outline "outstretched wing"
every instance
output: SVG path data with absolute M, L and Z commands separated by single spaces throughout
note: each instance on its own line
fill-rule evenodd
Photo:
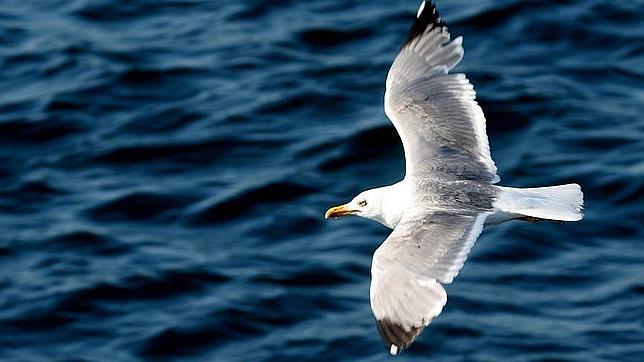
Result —
M 450 70 L 459 63 L 463 55 L 462 36 L 451 41 L 446 24 L 441 20 L 434 4 L 423 2 L 413 25 L 388 74 L 385 98 L 385 111 L 397 130 L 402 140 L 405 152 L 407 175 L 425 177 L 429 176 L 451 180 L 476 180 L 494 183 L 499 181 L 495 164 L 491 157 L 486 132 L 484 114 L 475 100 L 476 94 L 471 84 L 464 74 L 449 74 Z
M 465 211 L 425 210 L 410 210 L 390 235 L 376 251 L 373 257 L 371 270 L 372 278 L 370 290 L 371 306 L 381 336 L 392 354 L 396 354 L 407 348 L 422 331 L 441 311 L 447 300 L 447 294 L 440 283 L 450 283 L 462 267 L 468 254 L 482 230 L 486 218 L 490 212 Z

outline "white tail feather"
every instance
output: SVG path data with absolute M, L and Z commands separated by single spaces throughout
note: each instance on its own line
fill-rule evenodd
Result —
M 498 187 L 501 191 L 494 205 L 501 213 L 506 214 L 508 219 L 526 216 L 541 219 L 564 221 L 580 221 L 583 217 L 583 194 L 578 184 L 565 184 L 567 185 L 533 188 L 520 188 Z

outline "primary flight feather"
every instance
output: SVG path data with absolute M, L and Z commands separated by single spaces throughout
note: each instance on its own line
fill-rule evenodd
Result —
M 582 218 L 583 195 L 578 184 L 533 188 L 512 188 L 495 185 L 499 180 L 495 164 L 491 157 L 485 126 L 485 116 L 475 99 L 476 94 L 472 85 L 464 74 L 450 72 L 463 58 L 462 36 L 451 40 L 446 24 L 442 21 L 434 4 L 423 2 L 418 10 L 417 17 L 389 71 L 386 82 L 385 110 L 402 140 L 406 163 L 406 173 L 403 180 L 395 184 L 362 192 L 349 203 L 329 209 L 324 217 L 331 218 L 348 215 L 356 215 L 377 221 L 394 230 L 374 253 L 371 270 L 370 299 L 378 330 L 390 353 L 397 354 L 409 346 L 428 324 L 440 314 L 448 298 L 442 284 L 451 283 L 462 267 L 468 254 L 485 225 L 516 219 L 531 221 L 542 220 L 577 221 Z

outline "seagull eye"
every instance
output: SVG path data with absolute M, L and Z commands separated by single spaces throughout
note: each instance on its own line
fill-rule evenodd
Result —
M 358 206 L 363 207 L 367 205 L 367 201 L 365 200 L 360 200 L 362 201 L 358 202 Z

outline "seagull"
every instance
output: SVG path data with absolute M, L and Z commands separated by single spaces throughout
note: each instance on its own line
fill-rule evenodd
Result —
M 385 113 L 392 122 L 402 141 L 405 159 L 405 175 L 402 181 L 388 186 L 363 191 L 346 204 L 330 208 L 325 215 L 326 219 L 354 215 L 376 221 L 394 230 L 374 253 L 371 266 L 370 303 L 380 335 L 390 353 L 396 355 L 409 347 L 429 323 L 440 314 L 448 299 L 443 284 L 450 284 L 459 272 L 483 227 L 515 219 L 533 222 L 542 220 L 577 221 L 582 219 L 583 196 L 580 186 L 575 184 L 533 188 L 514 188 L 496 185 L 500 180 L 490 153 L 483 111 L 476 101 L 473 86 L 463 73 L 449 73 L 463 58 L 462 36 L 451 40 L 446 23 L 441 19 L 434 3 L 423 1 L 412 26 L 388 73 L 384 101 Z

